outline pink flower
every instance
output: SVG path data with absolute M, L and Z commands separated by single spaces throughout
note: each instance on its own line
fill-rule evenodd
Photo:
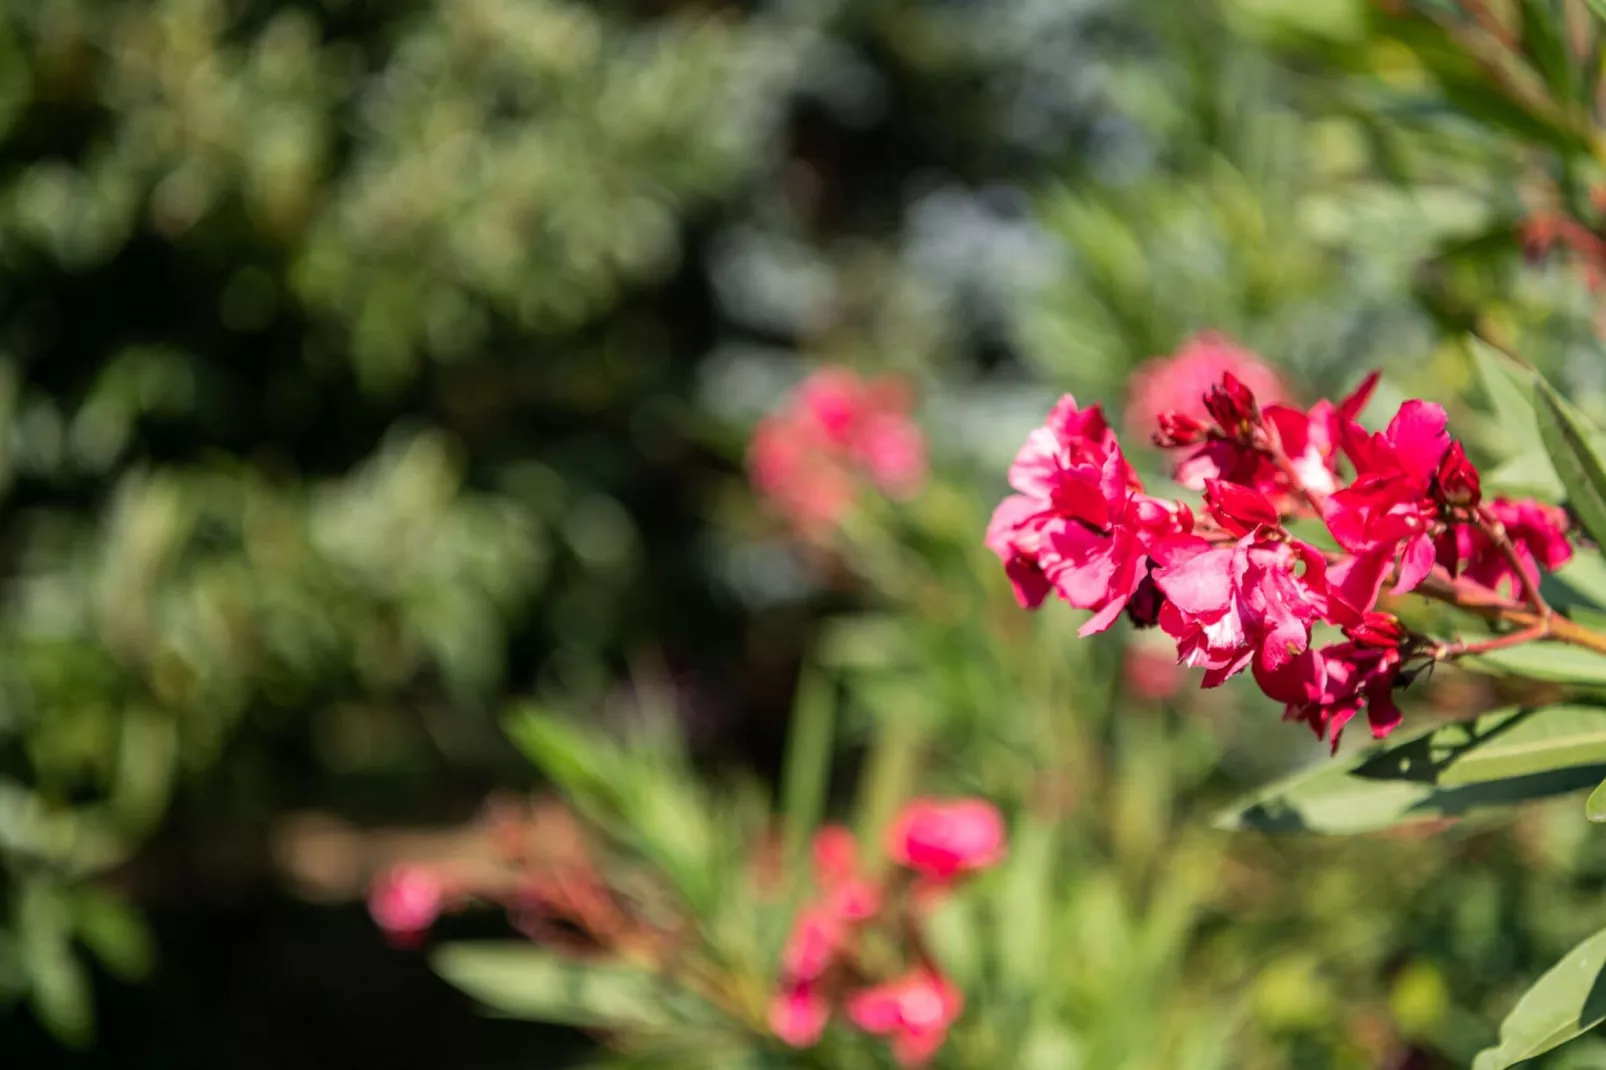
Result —
M 1277 523 L 1276 511 L 1264 496 L 1245 488 L 1213 481 L 1206 490 L 1212 517 L 1229 532 L 1240 536 L 1234 544 L 1214 546 L 1201 539 L 1173 539 L 1157 551 L 1156 584 L 1166 600 L 1159 614 L 1160 626 L 1178 642 L 1179 661 L 1206 669 L 1204 686 L 1216 686 L 1248 666 L 1257 654 L 1264 669 L 1274 671 L 1309 646 L 1311 624 L 1322 617 L 1326 607 L 1326 559 L 1314 546 L 1289 538 Z
M 419 866 L 401 865 L 392 869 L 375 882 L 370 891 L 369 910 L 376 923 L 393 942 L 403 945 L 415 944 L 440 915 L 444 904 L 445 894 L 441 881 L 430 871 Z
M 1404 403 L 1385 431 L 1371 436 L 1352 423 L 1345 431 L 1345 450 L 1358 472 L 1354 483 L 1328 497 L 1323 517 L 1338 545 L 1353 553 L 1381 550 L 1400 555 L 1399 572 L 1393 591 L 1398 595 L 1416 588 L 1431 570 L 1436 560 L 1435 531 L 1444 503 L 1437 483 L 1440 470 L 1451 451 L 1452 441 L 1446 430 L 1447 416 L 1439 405 L 1414 400 Z M 1452 465 L 1452 482 L 1463 480 L 1470 466 Z M 1457 484 L 1456 493 L 1465 493 L 1465 485 Z
M 1323 399 L 1306 412 L 1277 402 L 1260 407 L 1251 389 L 1228 372 L 1206 393 L 1204 404 L 1209 420 L 1203 424 L 1179 413 L 1163 415 L 1155 442 L 1165 448 L 1203 444 L 1175 466 L 1174 477 L 1183 485 L 1198 490 L 1214 479 L 1251 488 L 1285 509 L 1291 501 L 1302 501 L 1309 495 L 1324 497 L 1340 485 L 1337 464 L 1342 436 L 1368 401 L 1378 379 L 1375 372 L 1336 405 Z M 1274 460 L 1273 448 L 1287 455 L 1292 475 Z
M 1542 570 L 1554 573 L 1571 559 L 1573 549 L 1567 539 L 1568 517 L 1563 509 L 1530 500 L 1493 499 L 1486 510 L 1505 530 L 1523 567 L 1535 581 Z M 1438 561 L 1453 575 L 1462 574 L 1473 581 L 1514 598 L 1520 596 L 1524 588 L 1522 578 L 1493 540 L 1477 527 L 1463 524 L 1452 527 L 1437 537 L 1436 548 Z
M 851 831 L 841 826 L 832 825 L 824 827 L 816 834 L 813 845 L 815 880 L 822 893 L 826 909 L 839 918 L 849 922 L 866 921 L 880 910 L 882 898 L 881 887 L 861 875 L 858 866 L 857 844 Z
M 964 799 L 947 802 L 916 798 L 907 804 L 895 819 L 889 833 L 889 854 L 896 863 L 915 870 L 930 880 L 947 881 L 962 873 L 977 871 L 992 866 L 1003 857 L 1005 849 L 1004 825 L 998 810 L 989 802 L 979 799 Z
M 1201 332 L 1188 341 L 1173 355 L 1148 359 L 1132 372 L 1124 424 L 1129 430 L 1146 431 L 1170 413 L 1202 422 L 1208 414 L 1203 399 L 1228 373 L 1264 402 L 1279 402 L 1288 394 L 1277 374 L 1255 354 L 1238 347 L 1217 333 Z
M 1343 435 L 1366 405 L 1379 379 L 1379 373 L 1373 372 L 1336 405 L 1323 399 L 1306 412 L 1281 404 L 1268 404 L 1264 410 L 1265 422 L 1280 449 L 1286 454 L 1301 485 L 1319 497 L 1324 497 L 1334 492 L 1340 485 L 1337 463 Z M 1286 493 L 1292 490 L 1283 474 L 1279 473 L 1277 490 Z
M 795 920 L 782 956 L 782 969 L 785 977 L 793 981 L 814 981 L 824 974 L 833 962 L 842 944 L 846 931 L 842 918 L 834 911 L 823 905 L 815 905 L 802 909 Z
M 749 478 L 757 492 L 805 538 L 820 538 L 835 528 L 854 501 L 855 488 L 851 473 L 836 461 L 820 430 L 794 418 L 789 412 L 767 416 L 756 429 L 748 451 Z
M 824 368 L 805 380 L 791 399 L 763 419 L 755 430 L 748 452 L 749 475 L 755 490 L 805 538 L 820 538 L 838 526 L 865 481 L 889 497 L 906 498 L 919 491 L 926 478 L 925 440 L 908 415 L 910 402 L 902 383 L 892 379 L 865 381 L 847 368 Z
M 1267 695 L 1286 704 L 1284 719 L 1304 721 L 1319 739 L 1330 739 L 1333 752 L 1337 750 L 1344 727 L 1362 708 L 1366 709 L 1373 738 L 1383 739 L 1401 722 L 1401 714 L 1393 698 L 1403 660 L 1398 644 L 1402 633 L 1394 619 L 1377 613 L 1360 634 L 1363 641 L 1351 641 L 1305 652 L 1276 671 L 1257 671 L 1257 680 Z
M 918 1067 L 927 1063 L 945 1042 L 948 1028 L 962 1012 L 963 998 L 958 989 L 931 969 L 924 967 L 892 981 L 860 991 L 848 1003 L 848 1016 L 859 1028 L 873 1035 L 890 1037 L 894 1057 L 902 1067 Z
M 1095 611 L 1082 630 L 1083 635 L 1104 630 L 1118 617 L 1149 576 L 1149 547 L 1170 535 L 1191 530 L 1192 516 L 1184 506 L 1141 495 L 1141 486 L 1096 405 L 1084 410 L 1068 394 L 1055 406 L 1044 426 L 1032 431 L 1010 470 L 1010 483 L 1018 493 L 1001 501 L 990 522 L 985 544 L 1002 560 L 1021 606 L 1035 609 L 1052 590 L 1072 606 Z
M 829 1002 L 816 986 L 809 982 L 798 982 L 785 985 L 771 1000 L 768 1016 L 770 1028 L 774 1035 L 784 1043 L 795 1048 L 808 1048 L 818 1042 L 831 1016 Z
M 830 1005 L 827 989 L 840 958 L 856 937 L 859 926 L 873 918 L 881 909 L 882 895 L 881 887 L 861 876 L 858 868 L 857 845 L 850 830 L 833 824 L 817 831 L 812 847 L 815 879 L 820 896 L 799 911 L 782 954 L 780 991 L 771 999 L 770 1024 L 776 1036 L 794 1047 L 808 1047 L 817 1041 L 829 1017 Z

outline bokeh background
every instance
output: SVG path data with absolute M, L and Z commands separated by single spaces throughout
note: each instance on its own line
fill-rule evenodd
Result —
M 1548 111 L 1450 45 L 1480 26 L 1459 4 L 1312 0 L 283 0 L 0 0 L 0 1064 L 21 1067 L 559 1067 L 598 1050 L 581 1032 L 482 1017 L 414 951 L 389 945 L 362 904 L 370 879 L 398 858 L 445 849 L 493 791 L 544 792 L 547 783 L 500 727 L 511 706 L 533 704 L 618 732 L 650 698 L 704 774 L 776 781 L 802 663 L 848 665 L 838 763 L 851 773 L 876 716 L 920 723 L 930 778 L 1006 801 L 1043 797 L 1068 848 L 1055 891 L 1066 934 L 1023 973 L 1064 1008 L 1027 1066 L 1449 1067 L 1465 1064 L 1527 981 L 1600 920 L 1606 853 L 1569 803 L 1486 824 L 1353 842 L 1235 838 L 1208 828 L 1212 804 L 1323 752 L 1248 689 L 1176 690 L 1130 632 L 1077 644 L 1072 611 L 1019 614 L 980 539 L 1013 449 L 1063 390 L 1123 414 L 1131 369 L 1213 328 L 1264 355 L 1305 402 L 1385 367 L 1384 404 L 1412 394 L 1445 402 L 1472 452 L 1498 450 L 1512 432 L 1482 410 L 1464 337 L 1475 327 L 1517 344 L 1598 415 L 1606 378 L 1588 264 L 1536 254 L 1533 221 L 1560 207 L 1587 215 L 1592 174 L 1553 161 L 1595 127 Z M 906 377 L 931 447 L 932 484 L 901 519 L 874 518 L 846 558 L 802 544 L 751 492 L 742 465 L 750 430 L 811 369 L 827 363 Z M 1424 716 L 1494 705 L 1490 684 L 1447 673 L 1422 688 Z M 1558 25 L 1596 48 L 1586 4 L 1566 2 Z M 1597 1066 L 1606 1047 L 1584 1041 L 1545 1065 Z M 460 932 L 503 932 L 500 918 L 466 916 Z

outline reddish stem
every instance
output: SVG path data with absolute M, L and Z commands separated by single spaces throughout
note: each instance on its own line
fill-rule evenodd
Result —
M 1466 655 L 1475 655 L 1516 646 L 1546 638 L 1548 634 L 1548 626 L 1540 623 L 1482 641 L 1470 643 L 1464 640 L 1442 644 L 1436 644 L 1430 649 L 1435 660 L 1443 660 Z

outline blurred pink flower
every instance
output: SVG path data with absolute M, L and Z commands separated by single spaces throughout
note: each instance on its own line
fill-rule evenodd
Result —
M 1130 645 L 1125 651 L 1123 663 L 1123 677 L 1129 691 L 1139 699 L 1150 702 L 1161 702 L 1178 694 L 1186 678 L 1186 672 L 1171 654 L 1141 645 Z
M 445 893 L 442 883 L 434 873 L 420 866 L 402 865 L 389 870 L 371 888 L 368 902 L 370 913 L 378 925 L 393 942 L 404 945 L 414 945 L 437 919 L 444 905 Z
M 958 989 L 930 968 L 922 968 L 892 981 L 863 990 L 852 996 L 848 1004 L 849 1018 L 861 1029 L 874 1035 L 890 1036 L 894 1057 L 903 1067 L 918 1067 L 928 1062 L 945 1041 L 948 1028 L 962 1011 L 963 997 Z
M 769 1009 L 769 1024 L 774 1035 L 784 1043 L 795 1048 L 809 1047 L 817 1043 L 830 1017 L 829 1002 L 811 981 L 802 981 L 788 984 L 772 998 Z
M 1000 861 L 1005 851 L 1003 821 L 997 809 L 989 802 L 979 799 L 964 799 L 947 802 L 916 798 L 907 804 L 893 822 L 889 835 L 888 851 L 894 861 L 936 881 L 946 881 L 961 873 L 984 869 Z
M 1147 435 L 1158 427 L 1162 414 L 1179 413 L 1203 422 L 1210 417 L 1203 400 L 1228 372 L 1250 390 L 1262 405 L 1285 401 L 1289 393 L 1275 371 L 1254 354 L 1233 344 L 1216 332 L 1201 332 L 1190 339 L 1173 355 L 1151 358 L 1138 366 L 1130 376 L 1125 422 L 1130 432 Z
M 842 826 L 831 825 L 818 830 L 813 843 L 815 878 L 823 897 L 824 908 L 845 922 L 860 922 L 869 919 L 880 909 L 882 898 L 881 886 L 859 875 L 857 844 L 851 831 Z
M 760 422 L 749 445 L 748 468 L 753 488 L 805 538 L 818 538 L 831 531 L 850 507 L 863 481 L 885 494 L 900 499 L 912 496 L 923 486 L 926 475 L 926 450 L 923 435 L 909 417 L 910 401 L 907 390 L 898 379 L 864 380 L 847 368 L 827 367 L 807 378 L 792 397 Z

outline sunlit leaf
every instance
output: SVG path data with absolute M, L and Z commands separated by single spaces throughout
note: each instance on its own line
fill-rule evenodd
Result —
M 1480 338 L 1473 336 L 1467 340 L 1482 387 L 1492 407 L 1502 441 L 1511 447 L 1509 453 L 1520 459 L 1525 454 L 1534 454 L 1540 461 L 1540 467 L 1546 477 L 1554 477 L 1542 456 L 1543 446 L 1539 438 L 1533 401 L 1531 376 L 1514 367 L 1511 361 Z
M 622 789 L 616 754 L 606 742 L 582 731 L 558 716 L 532 706 L 523 706 L 514 711 L 504 722 L 504 730 L 534 764 L 577 801 L 612 808 L 618 805 Z
M 649 971 L 619 964 L 580 962 L 529 944 L 506 942 L 475 942 L 443 945 L 431 957 L 432 965 L 443 978 L 492 1010 L 511 1017 L 587 1027 L 658 1029 L 674 1021 L 673 1007 L 696 1013 L 706 1008 Z
M 1502 1070 L 1551 1050 L 1606 1020 L 1606 985 L 1603 981 L 1603 969 L 1606 965 L 1606 929 L 1581 942 L 1544 974 L 1521 998 L 1500 1027 L 1499 1044 L 1478 1054 L 1472 1070 Z
M 1602 781 L 1590 795 L 1586 801 L 1586 817 L 1593 822 L 1606 822 L 1606 781 Z
M 1566 493 L 1568 504 L 1597 544 L 1606 543 L 1606 459 L 1590 438 L 1600 434 L 1542 378 L 1536 378 L 1536 389 L 1539 430 L 1557 475 Z
M 1551 642 L 1525 644 L 1461 659 L 1459 664 L 1482 671 L 1523 677 L 1529 679 L 1584 686 L 1606 686 L 1606 656 L 1578 647 Z
M 1359 756 L 1322 762 L 1250 796 L 1217 816 L 1216 825 L 1227 828 L 1344 834 L 1370 831 L 1408 822 L 1457 817 L 1487 809 L 1583 789 L 1597 783 L 1606 772 L 1606 760 L 1595 757 L 1601 742 L 1588 733 L 1595 725 L 1606 727 L 1606 709 L 1596 714 L 1591 707 L 1565 705 L 1538 709 L 1505 709 L 1466 722 L 1428 728 L 1414 734 L 1394 737 L 1382 746 Z
M 1606 607 L 1606 562 L 1597 551 L 1576 547 L 1572 560 L 1554 574 L 1554 578 L 1598 607 Z
M 1557 503 L 1565 496 L 1565 491 L 1544 449 L 1533 449 L 1514 456 L 1490 469 L 1484 476 L 1482 482 L 1486 493 L 1497 492 L 1512 496 L 1536 498 Z
M 1438 778 L 1439 786 L 1448 787 L 1513 779 L 1558 769 L 1606 763 L 1606 707 L 1575 705 L 1550 706 L 1533 715 L 1517 718 L 1449 763 Z

